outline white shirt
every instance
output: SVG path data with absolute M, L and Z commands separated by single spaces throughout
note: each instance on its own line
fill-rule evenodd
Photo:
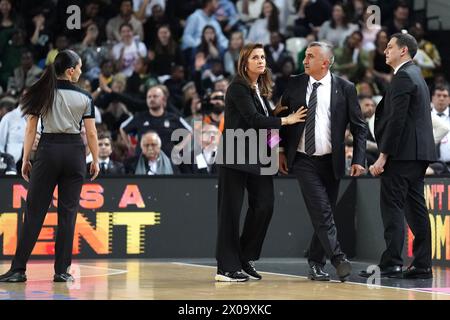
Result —
M 255 90 L 258 97 L 263 108 L 264 112 L 266 116 L 269 116 L 268 111 L 264 102 L 264 101 L 261 96 L 260 93 L 258 85 L 256 84 Z
M 157 162 L 159 158 L 154 161 L 150 160 L 148 162 L 149 168 L 148 175 L 156 175 L 157 173 Z
M 113 46 L 112 51 L 113 58 L 117 61 L 120 57 L 120 54 L 123 47 L 125 47 L 123 55 L 123 61 L 122 70 L 118 70 L 121 72 L 127 77 L 129 77 L 132 75 L 134 68 L 134 64 L 136 60 L 140 57 L 145 57 L 147 54 L 147 49 L 144 43 L 139 41 L 134 40 L 130 45 L 125 45 L 122 41 Z
M 306 98 L 307 103 L 309 103 L 309 99 L 313 89 L 313 85 L 316 81 L 322 83 L 317 89 L 317 102 L 315 118 L 315 147 L 316 151 L 313 155 L 317 156 L 329 154 L 332 152 L 331 137 L 331 113 L 330 109 L 331 97 L 331 73 L 328 71 L 327 75 L 320 80 L 317 80 L 312 77 L 309 78 L 307 89 Z M 303 131 L 297 151 L 300 152 L 305 153 L 305 129 Z
M 412 60 L 407 60 L 409 61 L 406 61 L 402 63 L 398 66 L 395 68 L 394 73 L 395 75 L 398 71 L 402 66 Z
M 23 145 L 25 136 L 26 120 L 22 115 L 19 106 L 13 110 L 7 113 L 3 117 L 0 122 L 0 151 L 7 153 L 13 156 L 16 163 L 21 159 L 22 155 Z M 38 127 L 40 130 L 40 125 Z
M 448 133 L 445 137 L 441 139 L 440 144 L 440 156 L 438 160 L 441 161 L 446 162 L 450 162 L 450 133 Z M 449 108 L 447 108 L 441 113 L 445 114 L 439 117 L 439 118 L 449 124 L 450 120 Z M 438 113 L 434 107 L 433 106 L 432 113 L 433 114 L 438 115 Z

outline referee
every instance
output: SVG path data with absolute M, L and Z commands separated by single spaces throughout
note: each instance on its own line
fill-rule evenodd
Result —
M 26 265 L 40 233 L 55 187 L 58 186 L 58 225 L 55 248 L 54 282 L 65 282 L 75 280 L 68 272 L 71 263 L 75 225 L 81 190 L 86 172 L 85 147 L 80 135 L 83 120 L 85 125 L 88 144 L 93 156 L 93 161 L 90 166 L 91 180 L 95 179 L 99 172 L 97 134 L 95 124 L 94 107 L 92 99 L 89 94 L 75 86 L 81 73 L 81 58 L 72 50 L 65 50 L 58 53 L 53 64 L 49 65 L 40 79 L 30 88 L 23 98 L 21 111 L 28 117 L 24 145 L 22 175 L 29 184 L 24 223 L 11 268 L 6 274 L 0 276 L 0 282 L 26 282 Z M 40 116 L 42 133 L 33 167 L 30 162 L 30 153 L 37 129 L 37 123 Z

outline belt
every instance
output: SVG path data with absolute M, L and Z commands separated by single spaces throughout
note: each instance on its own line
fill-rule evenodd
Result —
M 317 155 L 308 155 L 305 153 L 297 151 L 296 153 L 296 157 L 297 156 L 308 158 L 314 160 L 328 160 L 332 158 L 332 154 L 331 153 L 323 155 L 315 156 Z

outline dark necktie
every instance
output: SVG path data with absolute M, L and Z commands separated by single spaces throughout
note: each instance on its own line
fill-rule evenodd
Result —
M 441 117 L 445 115 L 444 113 L 440 112 L 436 114 L 440 117 Z
M 315 118 L 317 103 L 317 88 L 322 84 L 319 82 L 315 82 L 313 85 L 313 89 L 310 96 L 308 106 L 306 122 L 305 127 L 305 150 L 306 154 L 310 155 L 310 156 L 314 154 L 316 150 L 315 143 Z
M 101 165 L 101 172 L 102 174 L 106 174 L 107 170 L 107 166 L 106 162 L 102 162 Z

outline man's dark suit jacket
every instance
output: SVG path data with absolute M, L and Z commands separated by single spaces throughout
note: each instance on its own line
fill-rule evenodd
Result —
M 350 124 L 350 130 L 353 136 L 353 157 L 352 164 L 358 164 L 365 167 L 366 138 L 368 130 L 367 126 L 363 118 L 357 97 L 355 86 L 350 82 L 331 73 L 332 78 L 331 83 L 331 98 L 330 102 L 331 124 L 331 134 L 332 156 L 333 170 L 336 180 L 345 175 L 345 145 L 344 141 L 345 133 L 348 124 Z M 302 106 L 307 107 L 306 97 L 309 75 L 303 74 L 292 76 L 287 89 L 282 97 L 282 105 L 289 107 L 288 112 L 292 113 Z M 280 144 L 284 149 L 287 157 L 288 168 L 292 167 L 298 147 L 306 122 L 301 122 L 295 125 L 283 127 L 281 131 L 281 136 L 282 140 Z
M 415 65 L 411 60 L 402 66 L 393 77 L 390 85 L 385 95 L 378 105 L 376 110 L 375 119 L 375 135 L 378 145 L 379 151 L 389 155 L 389 160 L 411 160 L 436 161 L 436 154 L 431 119 L 429 90 L 421 74 L 420 68 Z
M 105 175 L 118 175 L 125 174 L 125 168 L 123 164 L 119 162 L 114 161 L 110 159 L 105 172 L 102 171 L 101 164 L 100 167 L 100 172 L 99 174 L 100 176 Z M 90 163 L 87 164 L 87 170 L 89 176 L 90 164 Z

